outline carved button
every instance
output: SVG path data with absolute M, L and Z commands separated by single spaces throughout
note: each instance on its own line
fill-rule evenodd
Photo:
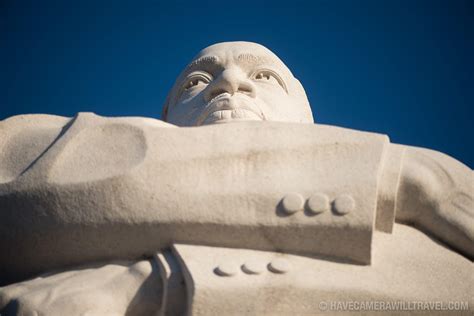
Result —
M 223 263 L 225 264 L 221 264 L 215 268 L 214 272 L 218 275 L 221 276 L 232 276 L 238 273 L 238 266 L 232 263 Z
M 246 273 L 247 274 L 260 274 L 264 272 L 265 270 L 265 263 L 261 261 L 257 260 L 248 260 L 242 266 L 242 271 Z
M 344 194 L 336 198 L 334 202 L 334 210 L 337 214 L 344 215 L 352 211 L 355 207 L 355 202 L 351 195 Z
M 321 193 L 317 193 L 309 198 L 307 202 L 308 211 L 313 214 L 316 214 L 324 212 L 329 210 L 329 199 L 326 195 Z
M 296 193 L 290 193 L 285 196 L 282 201 L 282 204 L 284 212 L 288 214 L 292 214 L 297 212 L 303 209 L 304 205 L 304 200 L 302 196 L 300 194 Z
M 282 258 L 278 258 L 273 260 L 269 263 L 268 268 L 271 272 L 282 274 L 285 273 L 289 271 L 291 267 L 291 265 L 287 260 Z

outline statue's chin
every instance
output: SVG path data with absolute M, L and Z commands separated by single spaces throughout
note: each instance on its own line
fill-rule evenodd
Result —
M 230 110 L 219 110 L 212 113 L 206 118 L 202 124 L 203 125 L 226 123 L 244 121 L 260 121 L 263 119 L 253 112 L 245 109 L 234 109 Z

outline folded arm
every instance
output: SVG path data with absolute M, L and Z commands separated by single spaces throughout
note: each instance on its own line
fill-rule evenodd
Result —
M 401 167 L 400 182 L 397 197 L 395 214 L 397 222 L 406 223 L 413 225 L 426 232 L 468 257 L 474 259 L 474 234 L 473 171 L 458 161 L 442 153 L 426 149 L 406 146 Z
M 473 174 L 472 170 L 458 161 L 442 153 L 427 149 L 395 144 L 389 144 L 385 152 L 382 172 L 379 181 L 376 226 L 379 231 L 391 232 L 394 222 L 408 224 L 416 227 L 469 258 L 474 258 L 474 229 Z
M 67 124 L 49 146 L 16 174 L 0 180 L 0 253 L 5 254 L 0 263 L 0 275 L 16 279 L 51 269 L 101 260 L 132 259 L 151 254 L 175 242 L 321 255 L 366 264 L 370 263 L 378 168 L 383 150 L 388 141 L 386 136 L 325 126 L 268 122 L 263 123 L 249 122 L 193 128 L 162 128 L 161 123 L 121 118 L 103 118 L 90 114 L 80 114 Z M 20 154 L 26 147 L 16 137 L 16 133 L 8 137 L 10 145 Z M 22 129 L 32 131 L 28 123 Z

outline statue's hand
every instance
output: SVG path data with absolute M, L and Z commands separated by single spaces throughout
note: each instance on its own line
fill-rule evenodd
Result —
M 41 276 L 34 279 L 0 288 L 0 315 L 123 315 L 127 314 L 140 315 L 150 315 L 159 310 L 161 286 L 160 274 L 153 269 L 150 261 L 140 261 L 136 263 L 116 262 L 111 264 L 90 266 L 70 271 Z
M 401 222 L 411 223 L 432 235 L 470 258 L 474 258 L 474 230 L 473 173 L 471 169 L 451 157 L 435 151 L 419 148 L 408 147 L 406 151 L 402 171 L 400 187 L 397 200 L 397 210 L 396 219 Z

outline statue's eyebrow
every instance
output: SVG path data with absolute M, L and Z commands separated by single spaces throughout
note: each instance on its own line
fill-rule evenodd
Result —
M 257 56 L 250 53 L 242 53 L 237 56 L 237 59 L 238 61 L 252 64 L 260 64 L 267 63 L 269 62 L 268 58 L 267 58 L 263 56 Z
M 256 66 L 266 64 L 273 64 L 272 60 L 266 56 L 260 56 L 249 53 L 243 53 L 238 56 L 237 55 L 237 60 L 241 63 L 250 64 L 248 65 Z
M 199 66 L 208 65 L 216 65 L 218 62 L 218 57 L 216 56 L 203 56 L 193 61 L 186 67 L 186 71 L 196 68 Z
M 266 68 L 271 69 L 278 73 L 285 73 L 282 70 L 281 63 L 274 59 L 269 56 L 263 55 L 255 55 L 251 53 L 242 53 L 237 56 L 236 59 L 240 64 L 246 64 L 247 67 L 254 68 L 262 67 Z M 280 80 L 283 82 L 283 79 Z M 283 88 L 286 90 L 286 87 Z

